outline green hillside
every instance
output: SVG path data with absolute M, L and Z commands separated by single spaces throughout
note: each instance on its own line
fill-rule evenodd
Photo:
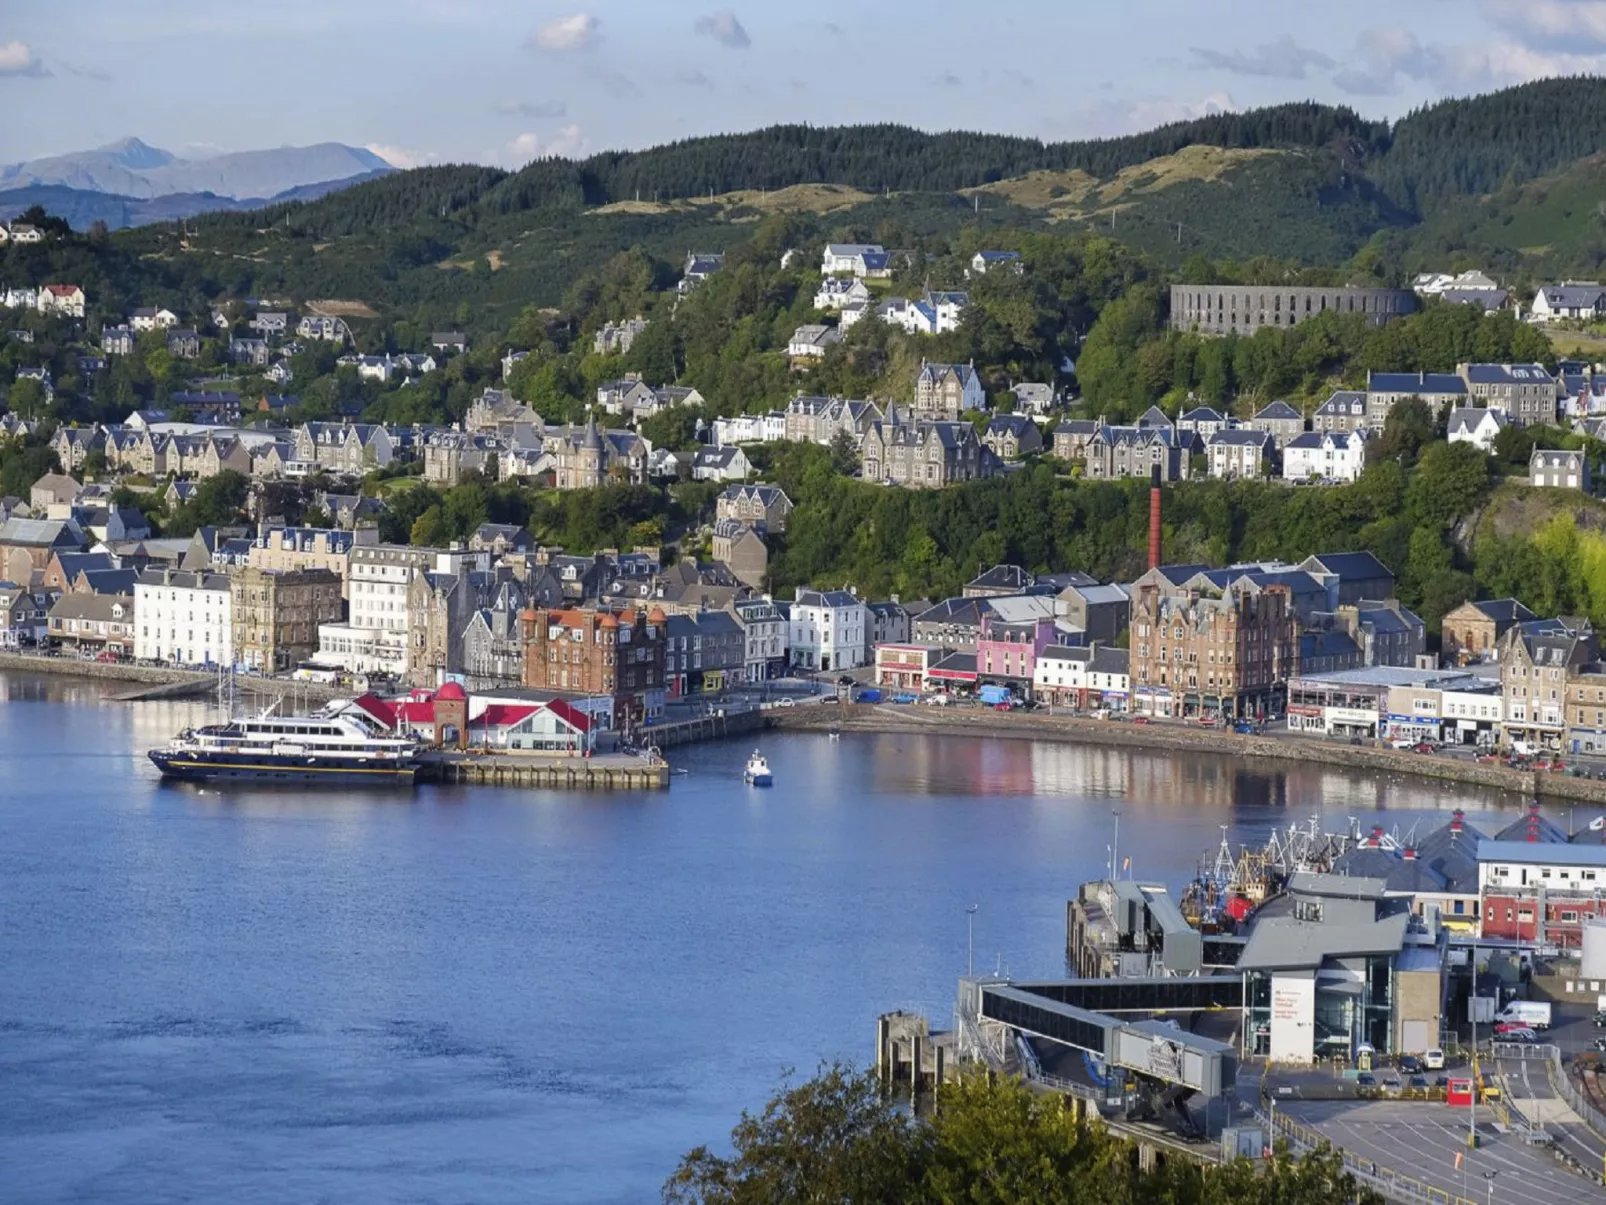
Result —
M 1343 109 L 1305 102 L 1178 123 L 1130 137 L 1065 143 L 969 132 L 927 133 L 892 125 L 822 128 L 791 126 L 687 140 L 648 150 L 535 162 L 515 173 L 474 166 L 432 167 L 394 174 L 315 201 L 117 233 L 88 264 L 81 255 L 14 248 L 0 254 L 0 278 L 21 284 L 70 275 L 110 304 L 164 300 L 188 305 L 217 296 L 348 299 L 394 317 L 496 329 L 528 304 L 559 306 L 569 285 L 628 247 L 644 250 L 669 278 L 688 249 L 721 250 L 747 242 L 759 221 L 779 222 L 790 245 L 811 249 L 829 239 L 866 239 L 945 254 L 960 235 L 982 241 L 1011 232 L 1096 230 L 1173 269 L 1200 255 L 1220 262 L 1268 257 L 1283 264 L 1341 270 L 1351 263 L 1372 279 L 1401 281 L 1412 271 L 1458 259 L 1487 264 L 1522 286 L 1547 273 L 1592 273 L 1606 257 L 1606 222 L 1600 215 L 1606 140 L 1606 79 L 1560 79 L 1430 106 L 1389 127 Z

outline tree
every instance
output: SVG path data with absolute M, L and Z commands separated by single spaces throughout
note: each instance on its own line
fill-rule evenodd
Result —
M 178 508 L 165 526 L 166 534 L 177 537 L 192 535 L 197 528 L 204 526 L 224 526 L 237 522 L 250 492 L 250 479 L 236 470 L 225 470 L 198 483 L 195 492 L 189 500 Z
M 1396 458 L 1408 466 L 1414 464 L 1421 448 L 1435 438 L 1436 426 L 1432 410 L 1422 398 L 1413 396 L 1399 401 L 1390 410 L 1372 455 L 1378 457 Z
M 451 531 L 440 505 L 432 505 L 418 516 L 411 526 L 408 542 L 415 546 L 426 547 L 442 547 L 451 539 Z
M 1381 1199 L 1346 1172 L 1340 1155 L 1326 1146 L 1300 1159 L 1283 1153 L 1263 1167 L 1242 1159 L 1217 1167 L 1173 1159 L 1153 1170 L 1139 1170 L 1132 1144 L 1100 1127 L 1076 1121 L 1061 1097 L 1038 1094 L 1016 1080 L 973 1076 L 942 1088 L 941 1106 L 928 1121 L 912 1118 L 880 1093 L 873 1079 L 836 1064 L 803 1085 L 785 1087 L 757 1116 L 746 1114 L 732 1133 L 733 1154 L 726 1158 L 702 1146 L 688 1154 L 662 1189 L 665 1205 L 884 1205 L 915 1201 L 941 1205 L 1130 1205 L 1133 1201 L 1183 1205 L 1381 1205 Z
M 15 381 L 11 386 L 7 398 L 9 409 L 15 414 L 22 418 L 37 419 L 44 415 L 48 406 L 48 398 L 43 384 L 37 379 L 30 377 Z

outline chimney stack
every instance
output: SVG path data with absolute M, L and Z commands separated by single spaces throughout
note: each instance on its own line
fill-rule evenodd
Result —
M 1151 471 L 1150 512 L 1149 521 L 1148 567 L 1151 571 L 1159 566 L 1161 555 L 1161 518 L 1162 514 L 1161 491 L 1161 475 L 1159 465 L 1153 465 Z

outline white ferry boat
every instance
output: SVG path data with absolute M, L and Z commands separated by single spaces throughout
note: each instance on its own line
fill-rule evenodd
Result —
M 744 779 L 748 784 L 758 787 L 767 787 L 773 785 L 773 777 L 767 761 L 756 749 L 748 761 L 744 773 Z
M 184 730 L 163 749 L 150 750 L 148 756 L 166 778 L 193 781 L 238 780 L 356 785 L 413 785 L 418 774 L 420 745 L 415 737 L 394 735 L 348 711 L 337 714 L 326 708 L 323 712 L 305 716 L 267 714 Z

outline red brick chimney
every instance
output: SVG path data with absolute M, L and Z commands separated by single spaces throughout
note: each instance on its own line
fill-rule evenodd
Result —
M 1162 514 L 1160 466 L 1152 466 L 1151 479 L 1148 556 L 1148 566 L 1151 571 L 1160 565 L 1162 546 L 1161 524 Z

